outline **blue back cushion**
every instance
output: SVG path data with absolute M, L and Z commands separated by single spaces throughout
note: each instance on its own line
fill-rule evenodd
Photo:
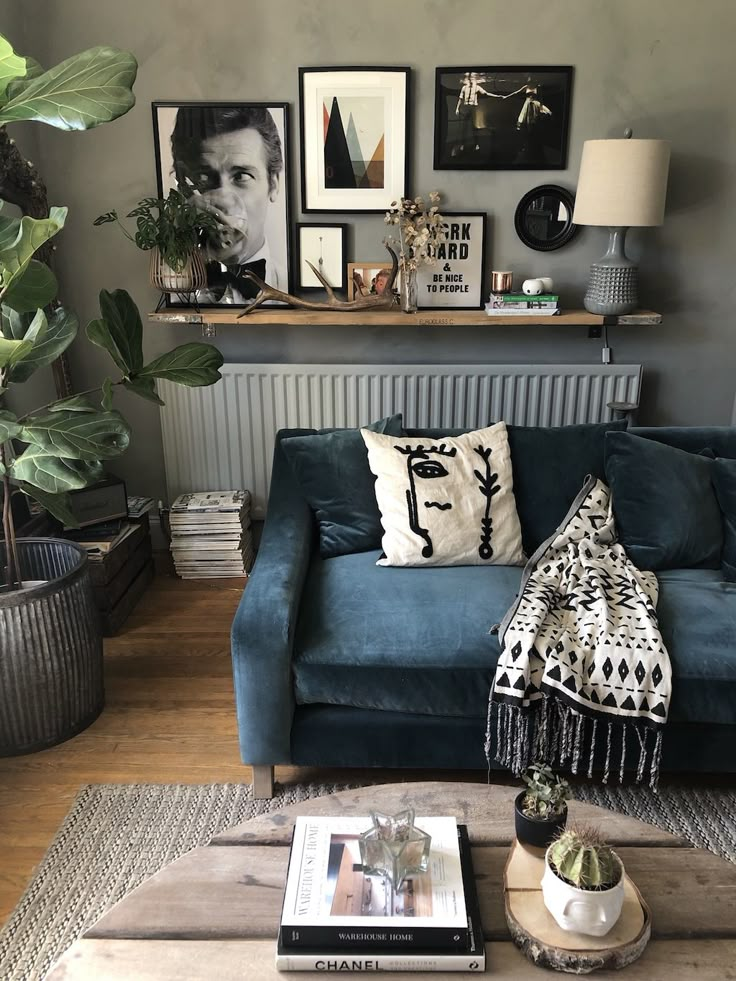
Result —
M 714 461 L 713 470 L 713 480 L 717 499 L 721 510 L 723 522 L 723 542 L 722 567 L 724 578 L 731 582 L 736 582 L 736 459 L 719 458 Z

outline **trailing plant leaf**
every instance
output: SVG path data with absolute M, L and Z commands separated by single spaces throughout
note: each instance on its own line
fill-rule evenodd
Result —
M 50 494 L 57 494 L 83 488 L 101 479 L 104 471 L 101 463 L 95 461 L 86 462 L 58 457 L 47 453 L 39 446 L 31 446 L 9 466 L 9 472 L 16 480 L 27 483 L 33 487 Z
M 127 291 L 119 289 L 112 292 L 101 290 L 99 296 L 101 318 L 90 323 L 87 329 L 87 336 L 92 342 L 108 351 L 118 367 L 127 375 L 140 370 L 143 366 L 142 335 L 142 322 L 137 307 Z
M 219 370 L 224 360 L 219 350 L 210 345 L 194 342 L 179 346 L 149 363 L 135 376 L 140 379 L 148 377 L 165 379 L 173 383 L 193 387 L 212 384 L 222 377 Z
M 19 482 L 18 486 L 22 492 L 42 506 L 54 517 L 68 527 L 77 528 L 80 524 L 71 509 L 68 493 L 52 494 L 23 482 Z
M 4 410 L 0 410 L 0 444 L 16 437 L 20 432 L 22 427 L 17 421 L 17 417 L 11 412 Z
M 10 374 L 11 382 L 19 383 L 24 382 L 38 369 L 50 364 L 65 351 L 75 338 L 78 328 L 78 320 L 75 314 L 59 306 L 48 318 L 47 327 L 43 340 L 34 344 L 32 350 L 24 356 L 21 362 L 14 364 Z
M 32 79 L 27 85 L 15 90 L 13 96 L 0 110 L 0 125 L 14 121 L 27 120 L 38 121 L 65 130 L 85 130 L 114 119 L 126 113 L 136 102 L 131 90 L 137 71 L 137 62 L 131 53 L 110 47 L 101 46 L 89 49 L 68 59 Z
M 0 216 L 0 272 L 3 290 L 10 290 L 11 286 L 23 276 L 35 252 L 59 231 L 63 228 L 67 214 L 67 208 L 52 207 L 48 218 L 36 219 L 26 216 L 20 219 L 11 219 Z
M 24 77 L 27 73 L 26 59 L 16 54 L 11 45 L 4 36 L 0 35 L 0 98 L 4 97 L 8 85 L 14 80 Z
M 113 400 L 113 381 L 108 377 L 106 377 L 101 387 L 102 391 L 101 403 L 103 410 L 108 411 L 112 410 Z
M 158 396 L 153 378 L 141 377 L 137 376 L 131 379 L 126 379 L 123 383 L 123 387 L 129 391 L 145 399 L 153 402 L 159 405 L 165 405 L 164 401 Z
M 89 413 L 74 411 L 60 411 L 27 419 L 19 438 L 23 441 L 34 444 L 50 455 L 74 460 L 89 461 L 108 459 L 119 455 L 129 446 L 130 426 L 117 411 Z
M 58 290 L 58 283 L 56 277 L 49 267 L 37 260 L 32 259 L 21 277 L 15 281 L 11 287 L 3 296 L 3 303 L 20 313 L 31 312 L 46 306 L 56 297 Z

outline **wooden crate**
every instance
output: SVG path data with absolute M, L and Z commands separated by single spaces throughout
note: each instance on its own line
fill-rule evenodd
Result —
M 112 636 L 118 631 L 153 577 L 154 571 L 148 514 L 131 523 L 137 526 L 133 532 L 99 560 L 89 562 L 96 606 L 100 614 L 104 636 Z

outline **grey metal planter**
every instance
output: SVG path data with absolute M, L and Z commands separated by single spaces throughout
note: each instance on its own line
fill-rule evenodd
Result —
M 102 637 L 94 604 L 86 551 L 75 543 L 57 539 L 19 539 L 17 543 L 22 579 L 29 582 L 44 580 L 41 584 L 26 589 L 0 593 L 0 756 L 19 755 L 52 746 L 79 733 L 96 719 L 104 705 Z M 0 566 L 6 565 L 4 542 L 0 543 Z

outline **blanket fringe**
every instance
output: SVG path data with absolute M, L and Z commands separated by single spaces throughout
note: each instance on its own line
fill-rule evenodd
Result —
M 592 779 L 599 734 L 599 720 L 605 729 L 605 760 L 603 766 L 603 782 L 607 783 L 615 773 L 622 784 L 624 780 L 627 756 L 627 743 L 636 735 L 639 750 L 635 770 L 636 783 L 640 783 L 647 779 L 651 788 L 656 790 L 662 749 L 662 732 L 621 722 L 611 722 L 588 717 L 555 699 L 545 697 L 530 709 L 491 700 L 488 709 L 485 745 L 485 752 L 489 767 L 492 758 L 518 777 L 532 762 L 540 761 L 557 768 L 567 768 L 575 775 L 583 768 Z M 584 760 L 587 751 L 587 768 Z

